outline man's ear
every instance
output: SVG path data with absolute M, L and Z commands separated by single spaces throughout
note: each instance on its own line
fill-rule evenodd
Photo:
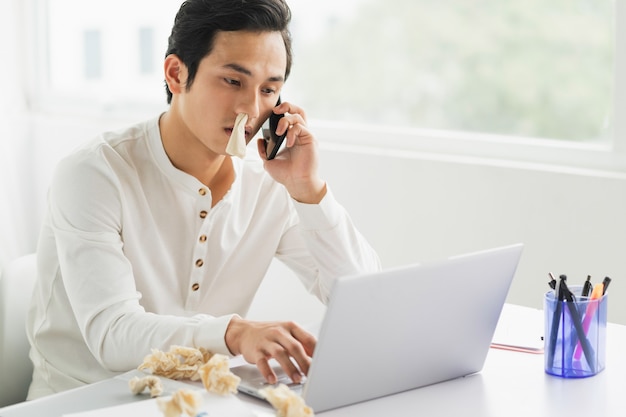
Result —
M 177 55 L 171 54 L 165 58 L 164 65 L 165 80 L 171 93 L 174 94 L 180 94 L 185 87 L 187 78 L 187 71 L 186 67 Z

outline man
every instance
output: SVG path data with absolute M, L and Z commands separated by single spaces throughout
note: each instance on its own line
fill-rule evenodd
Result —
M 50 186 L 48 211 L 38 245 L 39 276 L 27 325 L 34 369 L 29 399 L 90 383 L 136 368 L 153 348 L 168 350 L 173 345 L 203 347 L 215 353 L 240 355 L 257 366 L 271 384 L 277 379 L 267 362 L 274 357 L 295 382 L 307 373 L 316 338 L 292 322 L 255 322 L 243 319 L 274 256 L 294 270 L 308 290 L 325 303 L 335 277 L 380 269 L 378 257 L 357 231 L 317 172 L 318 154 L 314 137 L 307 127 L 305 112 L 287 101 L 275 107 L 291 66 L 290 12 L 283 0 L 190 0 L 182 4 L 175 21 L 163 67 L 170 109 L 159 117 L 120 132 L 103 134 L 60 162 Z M 271 113 L 284 114 L 276 133 L 286 132 L 286 148 L 274 159 L 267 161 L 263 139 L 258 139 L 259 160 L 233 158 L 225 151 L 241 114 L 246 143 L 250 141 Z

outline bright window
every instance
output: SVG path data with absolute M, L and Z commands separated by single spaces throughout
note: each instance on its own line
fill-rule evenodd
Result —
M 610 132 L 613 92 L 614 5 L 609 0 L 475 0 L 361 0 L 348 3 L 349 13 L 337 13 L 321 19 L 312 18 L 313 9 L 333 10 L 338 1 L 326 1 L 327 7 L 305 0 L 293 1 L 296 16 L 310 25 L 294 26 L 295 38 L 301 40 L 296 51 L 293 91 L 309 111 L 324 119 L 408 126 L 426 128 L 584 141 L 606 140 Z M 316 29 L 315 36 L 307 36 L 311 29 Z
M 44 22 L 37 27 L 46 28 L 46 36 L 40 36 L 39 61 L 46 64 L 40 66 L 45 73 L 40 77 L 42 88 L 36 90 L 43 92 L 41 99 L 49 105 L 62 103 L 70 108 L 85 110 L 85 106 L 95 111 L 115 112 L 117 108 L 126 110 L 130 104 L 151 108 L 165 103 L 165 94 L 163 85 L 162 64 L 172 23 L 181 1 L 173 0 L 118 0 L 96 1 L 70 0 L 45 0 L 47 7 L 39 18 Z
M 283 95 L 304 107 L 311 118 L 357 124 L 488 134 L 526 138 L 545 138 L 588 143 L 609 143 L 612 136 L 615 87 L 615 4 L 608 0 L 475 0 L 289 0 L 294 16 L 292 26 L 295 53 L 294 68 Z M 46 36 L 39 36 L 41 79 L 35 102 L 75 104 L 83 109 L 86 105 L 111 110 L 128 108 L 129 103 L 150 108 L 164 105 L 162 59 L 179 0 L 108 0 L 104 2 L 77 0 L 38 0 L 47 4 L 41 17 Z

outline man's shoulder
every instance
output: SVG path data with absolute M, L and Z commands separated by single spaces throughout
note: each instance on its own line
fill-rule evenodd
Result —
M 158 124 L 158 118 L 154 118 L 149 120 L 143 121 L 130 126 L 114 130 L 110 130 L 103 133 L 94 141 L 97 146 L 99 138 L 100 145 L 106 145 L 115 148 L 133 144 L 138 142 L 145 143 L 151 135 L 159 135 Z
M 145 148 L 149 136 L 156 133 L 158 136 L 158 123 L 153 119 L 115 130 L 109 130 L 102 133 L 81 144 L 64 158 L 65 161 L 84 162 L 87 160 L 97 160 L 107 156 L 116 155 L 122 156 L 138 146 Z
M 127 172 L 134 167 L 145 164 L 145 160 L 150 160 L 148 156 L 148 137 L 151 133 L 151 129 L 156 126 L 158 135 L 158 125 L 153 121 L 146 121 L 116 131 L 112 130 L 103 133 L 83 143 L 59 160 L 55 171 L 57 175 L 82 176 L 100 176 L 105 173 L 111 174 L 115 171 Z

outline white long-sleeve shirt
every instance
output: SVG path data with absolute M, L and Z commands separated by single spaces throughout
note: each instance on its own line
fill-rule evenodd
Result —
M 29 399 L 94 382 L 137 367 L 153 348 L 167 350 L 173 345 L 204 347 L 215 353 L 230 354 L 223 338 L 232 315 L 245 315 L 272 259 L 276 257 L 292 269 L 311 293 L 326 303 L 334 279 L 339 276 L 380 269 L 378 256 L 355 228 L 343 208 L 338 204 L 329 190 L 319 205 L 299 204 L 264 171 L 260 160 L 233 160 L 236 178 L 229 192 L 212 208 L 211 191 L 194 177 L 175 168 L 168 159 L 161 142 L 157 118 L 121 132 L 104 134 L 61 161 L 52 180 L 48 198 L 49 209 L 42 228 L 38 249 L 38 277 L 27 325 L 35 371 Z

